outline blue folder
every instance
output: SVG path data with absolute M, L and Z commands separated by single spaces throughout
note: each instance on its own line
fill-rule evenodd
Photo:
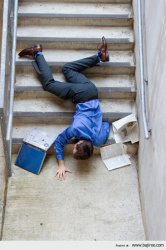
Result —
M 46 156 L 46 152 L 34 146 L 27 144 L 23 142 L 23 143 L 19 151 L 15 164 L 16 165 L 22 168 L 35 174 L 39 174 L 45 158 Z

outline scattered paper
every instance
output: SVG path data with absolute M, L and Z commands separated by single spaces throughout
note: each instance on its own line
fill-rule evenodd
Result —
M 112 123 L 114 127 L 117 131 L 118 132 L 123 132 L 123 129 L 132 129 L 136 124 L 137 120 L 135 115 L 134 114 L 130 114 L 132 115 L 129 115 Z
M 103 147 L 100 149 L 101 155 L 101 157 L 108 170 L 111 170 L 119 168 L 130 165 L 131 163 L 130 158 L 129 160 L 129 155 L 126 154 L 127 150 L 127 146 L 121 143 L 116 143 L 118 144 L 114 144 Z
M 132 114 L 128 116 L 127 116 L 112 123 L 114 135 L 115 142 L 118 143 L 122 142 L 122 143 L 131 141 L 131 143 L 134 143 L 139 141 L 139 133 L 137 119 L 135 115 L 136 114 Z
M 129 135 L 128 134 L 124 132 L 125 133 L 120 132 L 122 133 L 118 133 L 116 129 L 113 127 L 114 137 L 116 143 L 122 143 L 129 142 L 131 140 Z

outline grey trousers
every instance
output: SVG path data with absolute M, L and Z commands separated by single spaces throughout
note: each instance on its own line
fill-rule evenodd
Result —
M 85 102 L 93 99 L 97 99 L 98 97 L 98 92 L 96 86 L 83 74 L 80 72 L 86 69 L 94 66 L 98 64 L 99 63 L 99 59 L 97 55 L 95 55 L 79 60 L 67 63 L 64 65 L 62 71 L 65 77 L 67 82 L 62 82 L 54 80 L 52 73 L 43 55 L 37 55 L 35 59 L 36 60 L 32 62 L 32 64 L 38 74 L 43 87 L 46 91 L 50 92 L 63 99 L 71 99 L 75 104 Z

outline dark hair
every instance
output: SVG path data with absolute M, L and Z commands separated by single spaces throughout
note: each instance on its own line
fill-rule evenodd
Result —
M 93 153 L 93 144 L 89 141 L 85 140 L 81 143 L 76 145 L 77 152 L 75 153 L 73 153 L 73 157 L 78 160 L 85 160 L 89 158 L 90 158 Z

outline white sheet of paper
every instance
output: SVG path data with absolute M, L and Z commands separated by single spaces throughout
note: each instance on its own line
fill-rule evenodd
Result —
M 122 131 L 125 128 L 127 128 L 127 130 L 132 129 L 135 125 L 137 122 L 137 120 L 135 114 L 130 114 L 132 115 L 129 115 L 112 123 L 112 124 L 117 131 L 118 132 Z
M 122 143 L 129 142 L 131 139 L 129 135 L 125 135 L 121 133 L 118 133 L 116 129 L 113 127 L 114 138 L 116 143 Z
M 103 147 L 100 149 L 101 155 L 101 157 L 108 170 L 111 170 L 126 166 L 131 164 L 129 157 L 126 153 L 127 149 L 127 146 L 121 143 L 116 143 L 118 144 L 114 144 Z
M 130 165 L 131 163 L 129 159 L 129 156 L 125 154 L 126 155 L 122 155 L 114 157 L 109 159 L 103 160 L 103 161 L 106 166 L 108 170 L 111 170 L 119 168 Z

